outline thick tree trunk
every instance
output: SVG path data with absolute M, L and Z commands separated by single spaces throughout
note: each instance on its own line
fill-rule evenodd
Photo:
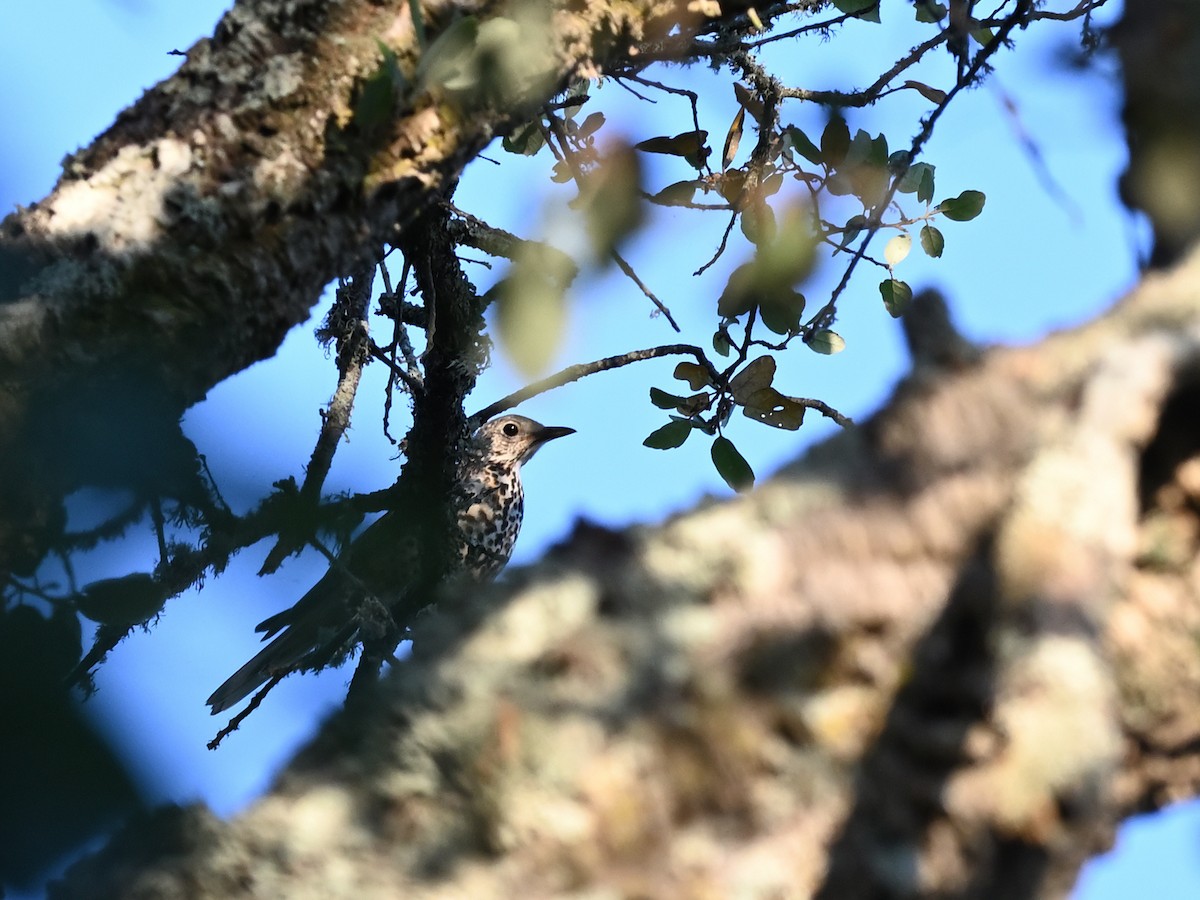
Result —
M 200 808 L 167 810 L 129 827 L 108 849 L 72 869 L 54 897 L 487 897 L 594 895 L 665 897 L 1057 897 L 1070 888 L 1081 861 L 1106 846 L 1122 816 L 1195 794 L 1200 783 L 1200 429 L 1200 254 L 1166 274 L 1154 275 L 1098 322 L 1030 348 L 993 350 L 952 370 L 921 364 L 873 420 L 819 447 L 746 498 L 703 506 L 658 528 L 615 533 L 584 525 L 540 564 L 470 598 L 450 598 L 417 629 L 415 652 L 373 698 L 338 715 L 256 806 L 227 824 Z

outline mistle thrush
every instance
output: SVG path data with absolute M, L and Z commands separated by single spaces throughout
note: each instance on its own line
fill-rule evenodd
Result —
M 207 701 L 214 715 L 241 701 L 268 680 L 295 671 L 320 668 L 345 655 L 364 634 L 372 631 L 372 608 L 386 620 L 397 607 L 413 612 L 425 605 L 429 599 L 405 595 L 409 585 L 386 582 L 419 570 L 415 557 L 421 545 L 413 531 L 423 524 L 397 512 L 385 514 L 362 534 L 312 589 L 292 607 L 263 621 L 255 629 L 275 639 L 214 691 Z M 511 556 L 523 519 L 523 490 L 519 470 L 546 442 L 573 433 L 573 428 L 543 426 L 522 415 L 504 415 L 481 426 L 471 437 L 461 462 L 452 500 L 456 510 L 457 562 L 449 577 L 463 576 L 480 583 L 492 580 Z M 373 595 L 379 599 L 373 606 L 368 600 Z

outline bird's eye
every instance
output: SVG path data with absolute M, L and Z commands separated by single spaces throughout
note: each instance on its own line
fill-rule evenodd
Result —
M 502 430 L 505 435 L 511 438 L 516 436 L 519 432 L 519 428 L 517 424 L 513 422 L 508 422 L 503 426 Z

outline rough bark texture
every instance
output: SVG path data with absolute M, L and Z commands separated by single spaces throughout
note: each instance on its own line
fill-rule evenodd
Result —
M 185 496 L 190 473 L 177 431 L 148 431 L 146 421 L 171 421 L 223 378 L 273 354 L 288 329 L 303 320 L 324 286 L 374 254 L 447 190 L 470 159 L 500 130 L 579 76 L 627 62 L 675 21 L 697 27 L 707 22 L 670 0 L 604 4 L 546 3 L 530 41 L 530 64 L 546 69 L 534 88 L 512 95 L 456 95 L 421 67 L 440 33 L 468 15 L 483 21 L 515 7 L 490 0 L 422 3 L 427 48 L 421 50 L 407 0 L 242 0 L 222 19 L 213 38 L 193 45 L 178 73 L 150 90 L 89 147 L 67 161 L 59 185 L 43 200 L 0 221 L 0 471 L 22 471 L 24 478 L 0 483 L 0 510 L 21 523 L 0 522 L 0 570 L 30 571 L 45 551 L 35 535 L 55 529 L 60 498 L 82 483 L 124 483 L 124 466 L 162 465 L 161 490 Z
M 472 598 L 450 598 L 417 631 L 416 652 L 369 702 L 334 718 L 259 804 L 227 824 L 200 808 L 166 810 L 130 826 L 106 851 L 74 867 L 54 897 L 296 897 L 1056 897 L 1066 893 L 1082 860 L 1106 846 L 1122 816 L 1195 794 L 1200 783 L 1200 433 L 1200 255 L 1153 277 L 1098 322 L 1030 348 L 993 350 L 954 371 L 919 366 L 881 414 L 813 451 L 747 498 L 707 505 L 657 528 L 614 533 L 584 525 L 542 563 Z

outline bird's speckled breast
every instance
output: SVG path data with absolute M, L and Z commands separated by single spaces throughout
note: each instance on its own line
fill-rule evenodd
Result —
M 475 580 L 490 581 L 502 570 L 511 556 L 523 520 L 523 490 L 517 468 L 512 465 L 484 465 L 477 477 L 469 480 L 466 485 L 467 495 L 463 498 L 464 506 L 458 518 L 459 526 L 463 541 L 460 551 L 463 567 Z

